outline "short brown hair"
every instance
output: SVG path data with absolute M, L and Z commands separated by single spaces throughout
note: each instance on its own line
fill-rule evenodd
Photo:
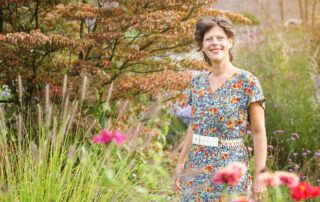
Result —
M 212 27 L 217 26 L 221 27 L 224 31 L 229 39 L 234 37 L 234 32 L 231 21 L 226 17 L 224 16 L 207 16 L 200 18 L 196 24 L 195 35 L 195 39 L 199 48 L 199 52 L 202 48 L 203 44 L 203 40 L 205 33 L 209 31 Z M 211 65 L 211 63 L 208 57 L 203 52 L 205 61 L 210 65 Z M 229 50 L 229 58 L 231 62 L 233 60 L 233 56 L 231 52 L 231 50 Z

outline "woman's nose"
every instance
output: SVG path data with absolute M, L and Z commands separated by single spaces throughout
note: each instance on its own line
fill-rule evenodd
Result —
M 212 38 L 211 42 L 209 43 L 212 44 L 216 44 L 214 45 L 218 44 L 218 40 L 216 38 Z

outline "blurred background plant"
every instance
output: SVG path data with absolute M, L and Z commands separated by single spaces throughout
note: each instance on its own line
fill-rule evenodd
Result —
M 112 201 L 116 199 L 120 201 L 148 201 L 152 200 L 163 201 L 171 200 L 171 196 L 163 193 L 171 189 L 167 182 L 171 176 L 162 164 L 165 157 L 162 145 L 159 140 L 165 131 L 154 130 L 131 116 L 126 118 L 132 119 L 132 123 L 124 126 L 118 122 L 122 122 L 121 111 L 129 110 L 127 106 L 116 107 L 110 111 L 115 117 L 105 118 L 102 126 L 94 116 L 82 116 L 84 97 L 70 101 L 68 91 L 64 91 L 63 95 L 60 99 L 60 102 L 54 103 L 49 99 L 50 89 L 48 84 L 45 94 L 43 104 L 36 104 L 36 110 L 31 106 L 27 108 L 14 106 L 12 108 L 0 106 L 0 184 L 1 188 L 0 195 L 0 201 L 48 201 L 52 200 L 61 201 Z M 128 139 L 122 144 L 113 142 L 107 145 L 93 144 L 93 134 L 98 133 L 101 128 L 108 130 L 117 130 L 127 134 Z M 63 84 L 64 90 L 68 87 L 66 76 Z M 85 94 L 85 85 L 81 92 Z M 27 113 L 22 113 L 22 110 L 27 110 Z M 84 77 L 84 83 L 88 82 Z M 110 94 L 112 89 L 108 89 Z

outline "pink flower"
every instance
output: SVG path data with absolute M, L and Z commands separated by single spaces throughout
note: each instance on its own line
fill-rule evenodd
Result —
M 264 186 L 279 186 L 280 184 L 281 183 L 279 177 L 274 174 L 269 172 L 266 172 L 259 174 L 257 178 L 257 180 L 261 182 Z
M 93 142 L 96 144 L 105 144 L 111 142 L 113 137 L 112 138 L 111 132 L 105 129 L 103 129 L 100 133 L 102 134 L 100 135 L 95 135 L 93 138 Z
M 219 168 L 219 169 L 215 174 L 214 178 L 214 182 L 219 184 L 224 183 L 232 186 L 236 185 L 244 173 L 246 172 L 247 168 L 243 163 L 238 162 L 234 162 L 223 168 Z
M 275 174 L 279 179 L 281 185 L 286 185 L 290 188 L 296 187 L 299 184 L 300 180 L 298 176 L 296 174 L 283 171 L 276 171 Z
M 121 145 L 129 138 L 125 135 L 124 135 L 117 131 L 117 130 L 111 133 L 111 132 L 105 129 L 102 129 L 100 133 L 102 135 L 95 135 L 93 138 L 94 145 L 95 144 L 102 144 L 111 143 L 109 142 L 114 141 L 116 144 Z
M 228 167 L 229 167 L 236 172 L 242 176 L 243 175 L 244 175 L 247 170 L 247 168 L 245 164 L 238 162 L 233 162 L 229 164 Z
M 231 202 L 253 202 L 253 200 L 249 199 L 248 198 L 244 196 L 241 196 L 237 198 L 231 200 Z
M 116 144 L 121 145 L 129 138 L 127 136 L 122 134 L 117 131 L 115 131 L 114 130 L 113 135 L 112 137 Z

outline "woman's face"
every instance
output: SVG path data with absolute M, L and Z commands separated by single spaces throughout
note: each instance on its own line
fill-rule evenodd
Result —
M 232 46 L 232 41 L 231 37 L 229 40 L 223 29 L 219 26 L 214 26 L 208 31 L 204 34 L 202 51 L 203 51 L 213 64 L 214 63 L 219 63 L 225 60 L 229 60 L 229 50 Z

